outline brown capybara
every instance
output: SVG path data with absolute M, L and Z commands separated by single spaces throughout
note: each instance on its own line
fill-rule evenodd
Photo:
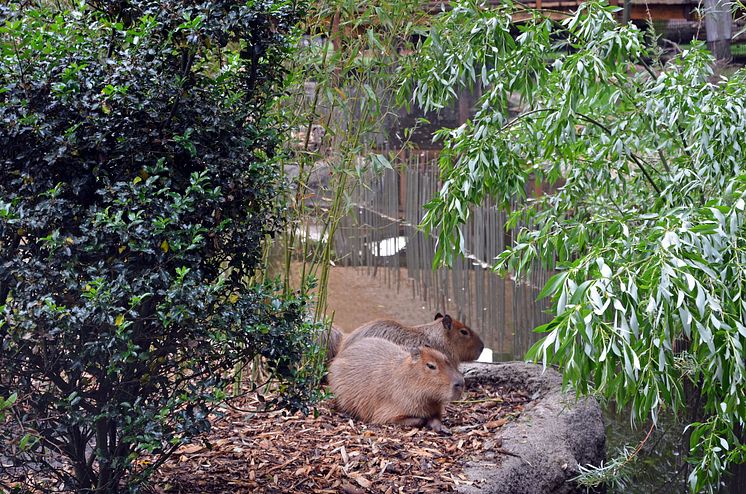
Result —
M 392 320 L 375 320 L 362 325 L 347 336 L 343 342 L 343 348 L 362 338 L 369 337 L 380 337 L 406 347 L 417 347 L 427 345 L 445 354 L 456 366 L 464 361 L 472 361 L 477 359 L 484 348 L 484 344 L 478 334 L 460 322 L 452 318 L 448 313 L 444 316 L 438 313 L 433 322 L 416 326 L 407 326 Z
M 325 348 L 325 359 L 327 363 L 338 353 L 341 347 L 344 335 L 338 327 L 331 325 L 331 328 L 324 328 L 316 334 L 315 340 L 315 344 L 321 348 Z
M 436 431 L 446 431 L 441 422 L 446 403 L 459 398 L 464 390 L 464 378 L 454 365 L 441 352 L 429 347 L 405 348 L 385 339 L 372 337 L 359 339 L 345 346 L 330 364 L 328 377 L 331 389 L 335 396 L 338 408 L 364 421 L 376 423 L 392 423 L 421 427 L 426 425 Z

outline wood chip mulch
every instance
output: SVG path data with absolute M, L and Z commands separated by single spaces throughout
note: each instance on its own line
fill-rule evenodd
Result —
M 210 433 L 200 441 L 182 447 L 163 465 L 152 479 L 149 490 L 156 493 L 340 493 L 353 494 L 376 493 L 429 493 L 452 492 L 457 486 L 474 483 L 461 473 L 466 460 L 478 456 L 498 464 L 507 452 L 502 449 L 500 429 L 506 422 L 519 415 L 530 398 L 525 391 L 474 384 L 465 394 L 462 400 L 449 405 L 443 423 L 452 431 L 450 435 L 436 433 L 431 430 L 361 423 L 334 410 L 331 400 L 317 405 L 317 416 L 284 415 L 280 412 L 256 413 L 226 407 L 223 415 L 215 419 Z M 247 397 L 240 408 L 256 409 L 260 402 Z

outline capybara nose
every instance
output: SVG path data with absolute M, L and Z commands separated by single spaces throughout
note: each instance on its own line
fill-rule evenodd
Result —
M 452 392 L 452 400 L 457 400 L 463 395 L 464 387 L 464 382 L 463 378 L 460 379 L 453 383 Z

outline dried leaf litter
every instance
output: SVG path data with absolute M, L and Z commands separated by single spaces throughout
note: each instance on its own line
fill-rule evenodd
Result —
M 362 423 L 338 412 L 329 400 L 318 404 L 316 416 L 286 415 L 281 412 L 256 413 L 245 410 L 262 406 L 255 397 L 246 397 L 214 418 L 212 430 L 192 444 L 182 447 L 163 465 L 152 479 L 149 490 L 159 493 L 387 493 L 429 493 L 452 492 L 458 485 L 474 483 L 461 472 L 465 461 L 475 457 L 498 464 L 510 452 L 502 449 L 500 428 L 508 421 L 520 414 L 530 399 L 525 391 L 473 383 L 461 401 L 448 405 L 443 424 L 451 430 L 450 436 L 424 429 Z

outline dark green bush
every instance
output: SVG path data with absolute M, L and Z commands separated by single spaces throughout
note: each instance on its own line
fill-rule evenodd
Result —
M 261 263 L 263 242 L 280 227 L 281 208 L 276 199 L 280 184 L 274 159 L 282 125 L 270 117 L 270 105 L 281 89 L 283 61 L 297 13 L 295 4 L 281 1 L 89 0 L 64 9 L 65 2 L 21 1 L 0 8 L 0 397 L 17 393 L 13 419 L 0 424 L 0 456 L 11 457 L 17 467 L 0 472 L 1 477 L 48 471 L 68 488 L 83 492 L 112 492 L 145 479 L 149 471 L 134 461 L 145 452 L 160 458 L 207 428 L 210 406 L 222 398 L 234 367 L 259 355 L 281 391 L 275 405 L 301 409 L 313 392 L 313 377 L 302 363 L 310 329 L 303 322 L 304 300 L 278 295 L 273 285 L 251 283 Z

